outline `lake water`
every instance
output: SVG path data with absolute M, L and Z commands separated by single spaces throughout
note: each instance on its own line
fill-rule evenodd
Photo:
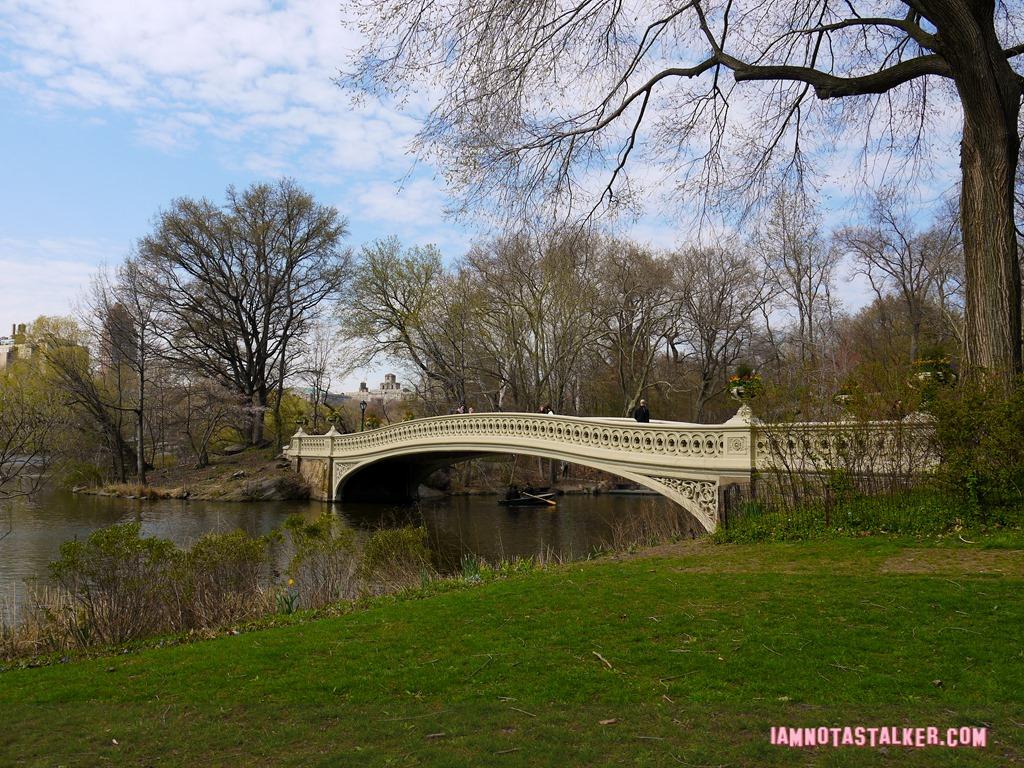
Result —
M 17 499 L 12 509 L 0 513 L 0 538 L 0 608 L 9 618 L 12 606 L 24 600 L 27 581 L 46 577 L 48 563 L 57 557 L 62 541 L 84 538 L 97 528 L 132 521 L 140 523 L 143 535 L 167 538 L 184 547 L 208 532 L 240 529 L 257 536 L 280 526 L 290 514 L 298 514 L 311 520 L 330 510 L 356 529 L 367 530 L 411 524 L 424 525 L 441 563 L 459 563 L 463 554 L 475 554 L 491 560 L 550 553 L 565 558 L 581 558 L 607 542 L 615 521 L 638 511 L 641 505 L 669 511 L 671 502 L 659 496 L 599 495 L 567 495 L 559 497 L 557 506 L 512 508 L 499 505 L 495 496 L 459 496 L 404 506 L 369 504 L 329 504 L 318 502 L 215 502 L 170 500 L 144 501 L 82 495 L 51 490 L 33 499 Z

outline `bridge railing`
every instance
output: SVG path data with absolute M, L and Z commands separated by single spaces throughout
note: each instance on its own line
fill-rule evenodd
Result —
M 932 440 L 933 428 L 928 420 L 920 418 L 898 421 L 841 421 L 829 422 L 759 423 L 753 426 L 755 437 L 754 469 L 764 471 L 784 471 L 817 472 L 841 469 L 854 474 L 918 474 L 929 471 L 939 461 Z
M 611 458 L 615 456 L 662 462 L 678 459 L 681 464 L 712 466 L 749 472 L 752 450 L 749 424 L 705 424 L 659 421 L 641 424 L 625 418 L 593 418 L 556 415 L 502 412 L 430 417 L 401 422 L 358 433 L 340 434 L 332 430 L 324 435 L 308 435 L 301 431 L 292 438 L 289 450 L 291 456 L 318 457 L 371 454 L 406 443 L 435 443 L 441 445 L 464 443 L 476 445 L 492 441 L 501 446 L 526 446 L 540 443 L 582 453 L 596 453 Z
M 608 417 L 594 418 L 525 413 L 481 413 L 430 417 L 401 422 L 358 433 L 340 434 L 333 430 L 323 435 L 308 435 L 300 430 L 291 440 L 289 455 L 306 457 L 369 456 L 407 443 L 480 446 L 492 443 L 514 453 L 514 448 L 542 444 L 609 459 L 677 463 L 682 467 L 719 469 L 725 473 L 778 472 L 814 473 L 841 469 L 853 474 L 913 474 L 927 471 L 938 461 L 931 447 L 931 425 L 927 420 L 806 422 L 767 424 L 738 417 L 720 425 L 661 421 L 640 424 L 631 419 Z

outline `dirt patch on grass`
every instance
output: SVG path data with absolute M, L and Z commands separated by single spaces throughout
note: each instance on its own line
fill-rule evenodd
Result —
M 949 574 L 992 575 L 1024 578 L 1024 550 L 996 550 L 965 548 L 910 548 L 885 560 L 879 571 L 883 573 L 921 574 Z
M 614 560 L 623 560 L 663 558 L 674 561 L 668 568 L 674 572 L 703 573 L 802 573 L 822 570 L 824 559 L 810 557 L 808 553 L 784 550 L 772 545 L 750 545 L 716 544 L 705 538 L 659 545 L 630 553 L 618 553 L 610 556 Z M 837 569 L 846 571 L 860 568 L 860 564 L 838 561 Z

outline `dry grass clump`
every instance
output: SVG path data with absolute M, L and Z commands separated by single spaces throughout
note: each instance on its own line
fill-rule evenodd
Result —
M 425 528 L 380 529 L 371 535 L 364 545 L 359 570 L 363 593 L 371 595 L 388 593 L 419 586 L 425 581 L 437 577 L 427 546 L 427 533 Z
M 152 500 L 179 498 L 180 489 L 171 489 L 159 488 L 136 483 L 110 484 L 102 487 L 101 492 L 119 497 Z
M 627 551 L 686 538 L 693 538 L 700 533 L 696 520 L 685 510 L 673 504 L 666 509 L 664 504 L 658 503 L 650 499 L 644 499 L 636 511 L 611 521 L 605 548 L 615 551 Z

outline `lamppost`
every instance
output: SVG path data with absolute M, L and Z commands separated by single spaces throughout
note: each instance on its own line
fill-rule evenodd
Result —
M 367 402 L 364 400 L 362 400 L 359 405 L 360 405 L 361 415 L 361 426 L 360 431 L 365 431 L 365 414 L 367 406 Z

